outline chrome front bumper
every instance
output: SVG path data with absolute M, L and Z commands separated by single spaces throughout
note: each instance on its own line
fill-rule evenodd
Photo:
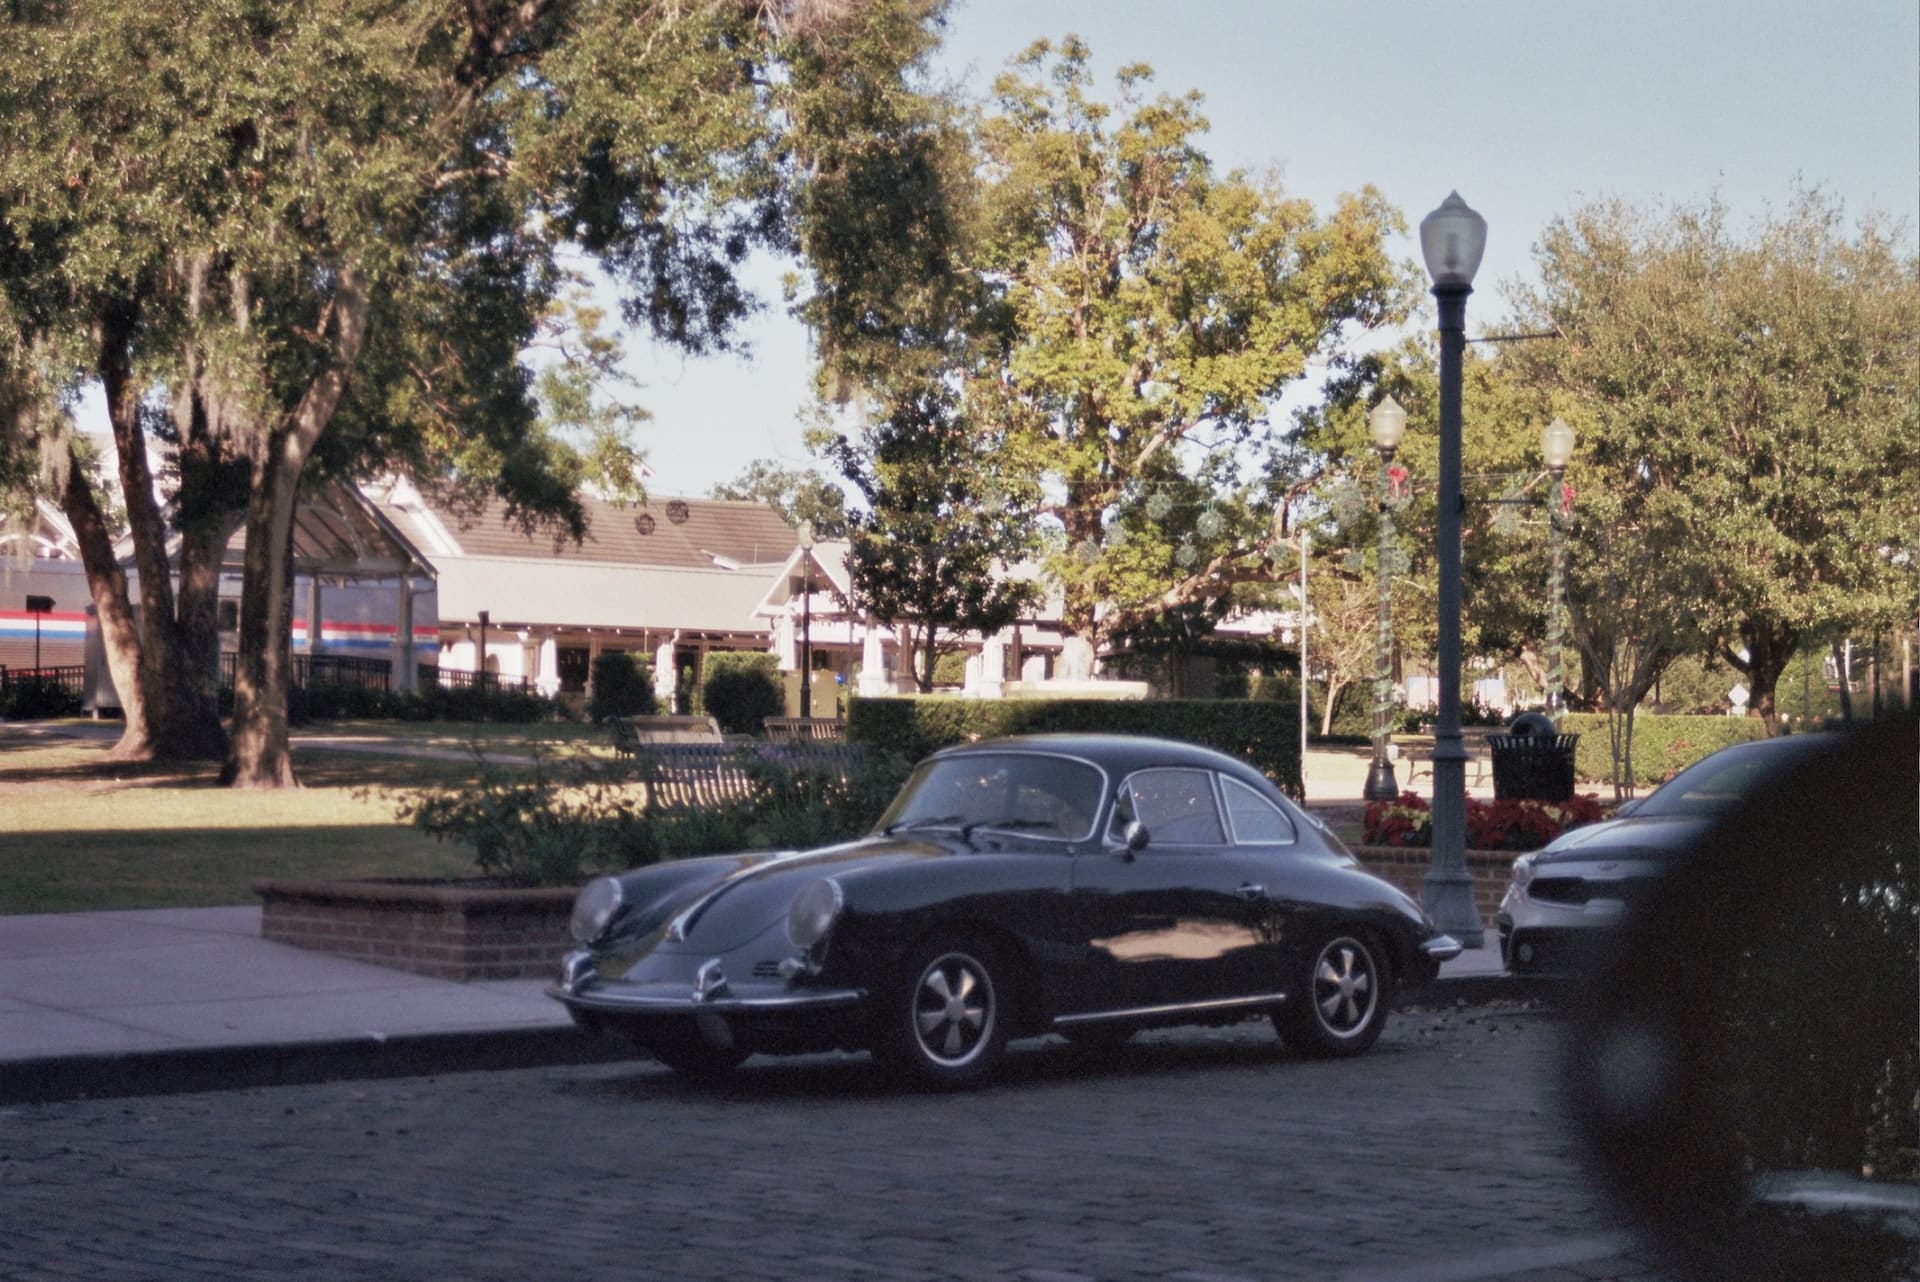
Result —
M 1461 955 L 1463 948 L 1460 942 L 1448 935 L 1441 934 L 1424 941 L 1420 946 L 1420 951 L 1436 963 L 1443 963 L 1454 959 Z
M 869 996 L 865 989 L 796 990 L 752 982 L 736 990 L 721 971 L 717 958 L 702 965 L 691 983 L 683 981 L 634 982 L 602 979 L 593 966 L 591 954 L 583 950 L 568 954 L 563 961 L 560 981 L 546 990 L 548 995 L 576 1011 L 600 1014 L 633 1015 L 677 1015 L 803 1012 L 854 1007 Z

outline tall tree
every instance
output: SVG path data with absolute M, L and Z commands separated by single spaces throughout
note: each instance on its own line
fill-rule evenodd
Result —
M 791 468 L 766 458 L 749 463 L 732 481 L 711 487 L 710 498 L 765 503 L 796 529 L 801 522 L 809 522 L 818 537 L 832 539 L 846 538 L 850 529 L 844 494 L 837 485 L 812 469 Z
M 196 513 L 209 547 L 239 513 L 247 533 L 233 732 L 226 775 L 240 785 L 292 783 L 285 718 L 292 602 L 289 550 L 294 513 L 311 468 L 401 461 L 437 482 L 478 476 L 528 519 L 553 518 L 579 532 L 579 514 L 547 440 L 534 432 L 529 377 L 516 358 L 555 293 L 557 252 L 571 242 L 601 259 L 621 283 L 627 317 L 685 348 L 719 346 L 752 303 L 733 273 L 754 244 L 790 244 L 793 184 L 807 173 L 809 94 L 900 72 L 889 53 L 925 49 L 935 8 L 909 0 L 842 6 L 738 0 L 537 0 L 509 7 L 368 0 L 240 5 L 212 0 L 160 14 L 120 0 L 72 0 L 10 10 L 0 61 L 0 106 L 30 134 L 0 162 L 0 276 L 24 350 L 46 354 L 44 386 L 55 395 L 88 375 L 104 381 L 141 575 L 139 627 L 90 532 L 81 539 L 117 679 L 165 706 L 130 710 L 128 752 L 154 749 L 133 739 L 191 723 L 174 712 L 198 679 L 179 657 L 181 622 L 203 606 L 172 600 L 164 515 L 148 471 L 144 409 L 152 388 L 174 407 L 180 513 Z M 852 38 L 830 84 L 791 52 L 887 20 L 894 44 Z M 69 482 L 66 500 L 78 531 L 95 527 L 99 500 Z M 183 565 L 179 596 L 200 590 Z
M 1206 128 L 1198 95 L 1146 97 L 1150 70 L 1134 65 L 1120 71 L 1117 105 L 1096 99 L 1085 45 L 1071 37 L 1058 46 L 1037 42 L 995 86 L 994 107 L 979 124 L 981 234 L 970 261 L 1010 317 L 992 401 L 1021 465 L 1047 481 L 1040 512 L 1063 536 L 1049 567 L 1064 588 L 1064 628 L 1098 647 L 1117 624 L 1227 592 L 1237 583 L 1264 580 L 1278 494 L 1268 464 L 1279 442 L 1267 423 L 1268 404 L 1355 330 L 1396 323 L 1410 304 L 1410 269 L 1387 258 L 1383 238 L 1402 227 L 1400 217 L 1371 189 L 1344 198 L 1324 217 L 1270 179 L 1215 171 L 1198 141 Z M 1146 513 L 1157 496 L 1174 500 L 1161 517 Z
M 1561 343 L 1529 345 L 1512 358 L 1533 384 L 1575 408 L 1584 421 L 1579 463 L 1620 506 L 1611 523 L 1671 533 L 1658 552 L 1674 616 L 1700 626 L 1721 656 L 1745 675 L 1755 711 L 1774 724 L 1776 683 L 1797 648 L 1827 624 L 1862 628 L 1914 614 L 1916 587 L 1893 553 L 1910 542 L 1920 511 L 1912 478 L 1920 473 L 1920 263 L 1900 250 L 1891 229 L 1871 216 L 1850 229 L 1838 206 L 1816 192 L 1802 192 L 1744 237 L 1734 233 L 1717 203 L 1656 214 L 1611 203 L 1587 207 L 1551 225 L 1541 242 L 1542 284 L 1521 299 L 1521 324 L 1560 331 Z

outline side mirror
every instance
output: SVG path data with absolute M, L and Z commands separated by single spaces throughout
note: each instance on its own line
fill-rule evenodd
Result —
M 1130 854 L 1136 854 L 1148 846 L 1150 839 L 1150 835 L 1146 827 L 1137 819 L 1129 819 L 1122 830 L 1123 847 Z
M 1920 722 L 1910 716 L 1808 748 L 1672 865 L 1653 894 L 1626 919 L 1614 950 L 1579 994 L 1566 1074 L 1573 1114 L 1607 1183 L 1694 1276 L 1717 1279 L 1756 1276 L 1786 1277 L 1920 1277 L 1920 841 Z

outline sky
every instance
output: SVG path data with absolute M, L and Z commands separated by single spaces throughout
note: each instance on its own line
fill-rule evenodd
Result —
M 1204 143 L 1217 167 L 1276 171 L 1288 191 L 1326 210 L 1339 194 L 1372 184 L 1402 211 L 1410 231 L 1454 189 L 1488 220 L 1488 245 L 1467 318 L 1471 331 L 1503 314 L 1503 286 L 1532 279 L 1532 248 L 1549 221 L 1592 200 L 1617 197 L 1644 208 L 1721 199 L 1737 229 L 1786 205 L 1798 183 L 1841 199 L 1850 217 L 1874 210 L 1901 220 L 1909 247 L 1920 237 L 1920 0 L 1075 0 L 956 0 L 937 71 L 983 94 L 1009 58 L 1037 38 L 1077 34 L 1090 44 L 1103 93 L 1116 66 L 1146 61 L 1163 92 L 1201 91 L 1212 127 Z M 653 417 L 639 435 L 651 469 L 650 495 L 701 496 L 760 458 L 828 470 L 806 455 L 801 428 L 811 396 L 806 332 L 784 315 L 777 288 L 781 265 L 763 262 L 753 275 L 769 305 L 743 333 L 751 354 L 691 359 L 633 338 L 628 366 Z M 1417 261 L 1412 238 L 1389 248 Z

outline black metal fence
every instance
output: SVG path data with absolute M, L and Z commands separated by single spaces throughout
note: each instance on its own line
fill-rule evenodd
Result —
M 85 685 L 85 669 L 83 665 L 72 665 L 12 668 L 0 664 L 0 693 L 31 687 L 42 688 L 56 688 L 76 698 L 84 697 Z
M 495 673 L 478 673 L 469 670 L 451 669 L 422 663 L 418 668 L 419 683 L 422 687 L 431 686 L 452 690 L 477 689 L 496 691 L 531 692 L 535 690 L 533 679 L 526 676 L 510 677 Z
M 330 655 L 294 654 L 292 658 L 291 685 L 302 689 L 317 686 L 345 687 L 386 691 L 391 690 L 391 664 L 389 660 Z M 222 685 L 230 689 L 235 683 L 238 655 L 230 652 L 221 656 Z

